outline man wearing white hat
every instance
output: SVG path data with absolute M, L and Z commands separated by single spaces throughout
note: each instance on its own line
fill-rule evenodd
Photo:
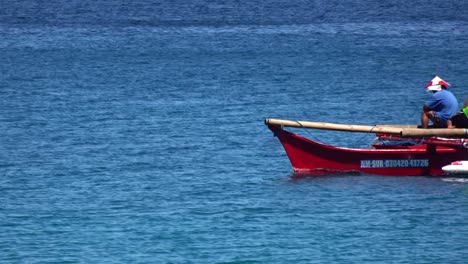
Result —
M 432 121 L 432 127 L 437 128 L 447 128 L 447 122 L 457 111 L 458 103 L 454 95 L 449 91 L 447 89 L 450 84 L 446 82 L 436 75 L 426 86 L 427 91 L 432 92 L 432 97 L 425 102 L 421 116 L 421 128 L 429 128 L 429 121 Z

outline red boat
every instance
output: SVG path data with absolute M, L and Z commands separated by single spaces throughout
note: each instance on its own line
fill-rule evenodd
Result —
M 438 176 L 445 175 L 441 168 L 455 161 L 468 159 L 468 129 L 429 129 L 389 126 L 373 126 L 345 125 L 329 123 L 320 123 L 301 121 L 294 121 L 274 119 L 266 119 L 265 123 L 268 127 L 281 142 L 289 158 L 296 175 L 312 175 L 332 173 L 344 173 L 353 172 L 382 175 L 403 176 Z M 284 127 L 295 127 L 360 132 L 375 133 L 380 140 L 368 148 L 346 148 L 332 146 L 317 142 L 285 130 Z M 393 142 L 400 141 L 412 144 L 383 144 L 378 142 L 388 141 Z

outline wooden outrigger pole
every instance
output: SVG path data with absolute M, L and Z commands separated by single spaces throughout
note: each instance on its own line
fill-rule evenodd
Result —
M 433 136 L 440 137 L 453 137 L 464 138 L 468 137 L 468 129 L 460 128 L 448 129 L 427 129 L 404 126 L 380 125 L 371 126 L 365 125 L 357 125 L 343 124 L 319 122 L 301 121 L 295 121 L 269 118 L 264 120 L 266 125 L 271 125 L 301 128 L 308 128 L 326 130 L 345 131 L 352 132 L 373 133 L 392 134 L 396 134 L 402 137 L 429 137 Z

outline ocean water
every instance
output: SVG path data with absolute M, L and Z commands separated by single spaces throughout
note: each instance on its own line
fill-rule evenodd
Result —
M 265 117 L 358 124 L 417 124 L 426 94 L 423 86 L 436 74 L 452 84 L 450 88 L 462 105 L 468 94 L 468 3 L 461 1 L 289 1 L 281 0 L 257 1 L 140 1 L 20 1 L 2 0 L 0 13 L 0 263 L 465 263 L 468 255 L 468 183 L 465 178 L 390 177 L 363 175 L 334 175 L 296 179 L 282 146 L 263 123 Z M 297 131 L 313 139 L 340 146 L 367 147 L 373 139 L 372 135 L 317 131 Z

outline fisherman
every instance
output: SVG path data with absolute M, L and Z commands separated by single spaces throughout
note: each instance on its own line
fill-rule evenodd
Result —
M 448 120 L 447 125 L 448 123 L 448 128 L 468 128 L 468 97 L 467 97 L 464 104 L 463 108 Z
M 435 76 L 426 86 L 427 91 L 432 93 L 432 97 L 424 103 L 422 112 L 421 117 L 421 128 L 427 128 L 431 127 L 434 128 L 447 128 L 448 126 L 447 122 L 457 111 L 458 103 L 454 95 L 446 89 L 451 85 L 439 77 Z M 432 126 L 429 126 L 429 121 L 432 121 Z

